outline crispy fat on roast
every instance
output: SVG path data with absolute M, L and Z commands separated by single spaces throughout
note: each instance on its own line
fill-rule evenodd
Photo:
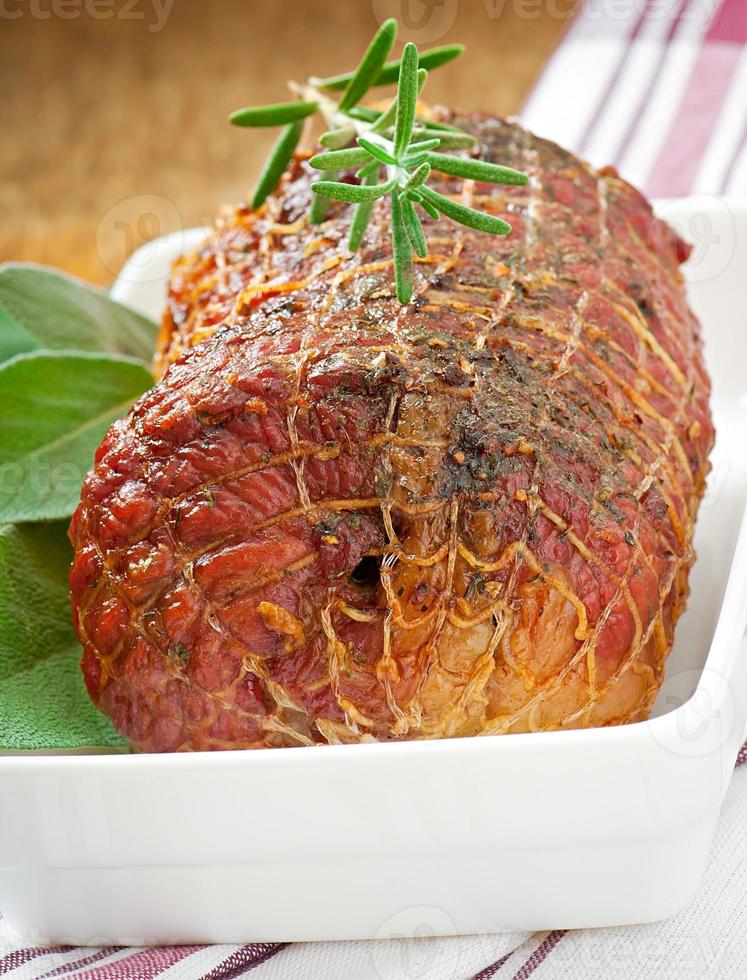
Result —
M 596 171 L 562 149 L 500 119 L 455 119 L 478 138 L 480 157 L 527 171 L 529 187 L 496 187 L 442 178 L 437 189 L 509 219 L 514 231 L 504 239 L 427 219 L 431 255 L 416 265 L 415 299 L 404 308 L 394 298 L 386 203 L 380 202 L 360 253 L 345 247 L 352 210 L 335 204 L 323 226 L 308 226 L 310 168 L 300 157 L 266 206 L 225 211 L 203 249 L 175 264 L 161 340 L 158 383 L 107 433 L 70 528 L 76 554 L 71 577 L 75 624 L 84 648 L 82 667 L 92 699 L 140 750 L 215 749 L 489 734 L 615 724 L 647 717 L 686 597 L 693 528 L 713 437 L 698 323 L 689 309 L 679 268 L 689 249 L 613 170 Z

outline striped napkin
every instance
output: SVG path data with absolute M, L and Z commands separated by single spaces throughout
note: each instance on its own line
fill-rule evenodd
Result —
M 530 129 L 580 154 L 596 166 L 614 164 L 623 176 L 651 197 L 676 197 L 692 194 L 747 194 L 747 0 L 589 0 L 544 70 L 521 115 Z
M 685 911 L 661 924 L 623 928 L 367 942 L 282 944 L 256 943 L 240 946 L 186 946 L 158 949 L 31 947 L 19 944 L 0 919 L 0 975 L 22 980 L 58 977 L 79 980 L 222 980 L 251 976 L 252 980 L 489 980 L 684 980 L 744 980 L 747 971 L 747 791 L 747 745 L 742 749 L 720 820 L 713 854 L 698 897 Z M 653 196 L 747 193 L 747 0 L 590 0 L 579 13 L 530 96 L 522 116 L 528 127 L 589 158 L 595 165 L 614 163 L 624 176 Z

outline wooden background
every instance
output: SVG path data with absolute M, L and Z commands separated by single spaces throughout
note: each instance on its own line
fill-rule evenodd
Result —
M 542 65 L 568 26 L 573 0 L 176 0 L 109 0 L 4 0 L 0 17 L 0 211 L 0 258 L 45 262 L 100 283 L 109 283 L 129 253 L 154 235 L 209 222 L 222 203 L 241 199 L 251 185 L 273 137 L 271 131 L 243 131 L 227 124 L 227 113 L 242 105 L 286 98 L 285 80 L 351 69 L 381 19 L 390 14 L 411 25 L 400 29 L 400 41 L 412 39 L 422 48 L 459 40 L 468 46 L 463 59 L 432 74 L 428 87 L 428 100 L 466 109 L 480 108 L 506 114 L 517 111 Z

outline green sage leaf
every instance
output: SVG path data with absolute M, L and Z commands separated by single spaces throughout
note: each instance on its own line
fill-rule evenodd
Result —
M 67 522 L 53 522 L 45 524 L 0 526 L 0 752 L 78 749 L 106 747 L 127 750 L 127 744 L 115 731 L 109 719 L 96 710 L 88 697 L 79 665 L 81 650 L 71 624 L 68 580 L 72 551 L 66 535 Z
M 104 292 L 81 281 L 52 269 L 32 264 L 8 263 L 0 267 L 0 360 L 38 349 L 58 349 L 96 351 L 135 357 L 149 364 L 154 352 L 157 330 L 156 324 L 133 310 L 109 298 Z
M 0 366 L 0 417 L 4 421 L 0 430 L 0 523 L 47 520 L 70 516 L 78 503 L 82 481 L 92 462 L 95 451 L 112 422 L 126 413 L 134 400 L 153 385 L 153 378 L 142 364 L 132 359 L 92 353 L 39 351 L 21 355 Z
M 33 351 L 36 347 L 34 339 L 5 311 L 0 306 L 0 363 L 18 354 Z

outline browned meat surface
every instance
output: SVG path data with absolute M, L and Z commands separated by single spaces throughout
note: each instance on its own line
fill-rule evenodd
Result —
M 403 309 L 394 300 L 386 203 L 381 203 L 361 253 L 350 255 L 345 245 L 352 209 L 337 205 L 325 226 L 308 228 L 309 171 L 302 159 L 262 211 L 225 211 L 204 248 L 176 264 L 162 337 L 163 377 L 105 437 L 70 529 L 76 553 L 72 576 L 75 621 L 84 648 L 83 669 L 92 698 L 139 750 L 177 750 L 487 734 L 621 723 L 647 716 L 686 596 L 692 532 L 713 436 L 698 325 L 687 304 L 679 268 L 688 248 L 613 171 L 596 172 L 573 156 L 505 121 L 477 117 L 456 120 L 478 136 L 482 156 L 529 172 L 530 187 L 504 188 L 443 180 L 439 189 L 509 218 L 514 232 L 505 239 L 427 220 L 431 256 L 416 266 L 416 299 Z

